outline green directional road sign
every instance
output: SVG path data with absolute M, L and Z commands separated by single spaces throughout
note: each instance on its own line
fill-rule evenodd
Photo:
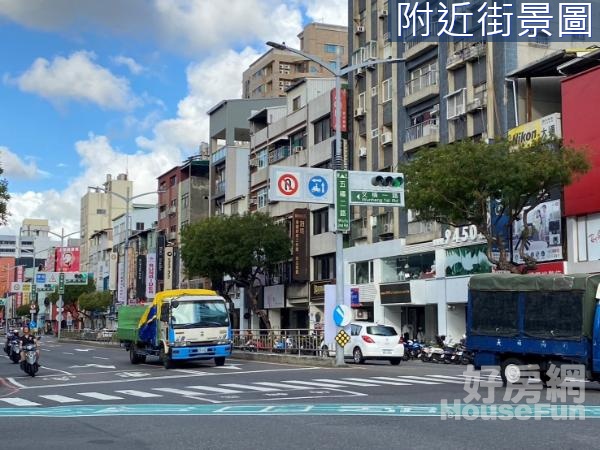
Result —
M 403 205 L 403 199 L 400 193 L 386 192 L 357 191 L 351 191 L 351 199 L 350 197 L 352 203 L 370 204 L 385 204 L 401 206 Z
M 59 294 L 64 294 L 65 286 L 65 273 L 61 272 L 59 274 Z
M 88 281 L 88 273 L 72 272 L 67 272 L 69 273 L 65 273 L 65 284 L 68 285 L 87 285 Z
M 348 171 L 344 170 L 339 170 L 335 172 L 336 184 L 336 201 L 335 205 L 336 215 L 336 225 L 337 231 L 349 231 L 350 227 L 350 207 L 349 194 Z

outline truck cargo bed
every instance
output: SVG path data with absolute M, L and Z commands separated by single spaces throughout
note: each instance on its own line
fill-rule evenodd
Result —
M 146 305 L 135 305 L 133 306 L 123 306 L 118 309 L 118 323 L 117 338 L 122 341 L 126 341 L 137 342 L 139 339 L 138 335 L 139 333 L 139 329 L 138 324 L 147 307 Z

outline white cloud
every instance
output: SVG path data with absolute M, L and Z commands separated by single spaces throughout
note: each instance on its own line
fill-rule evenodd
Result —
M 70 100 L 94 103 L 105 109 L 128 110 L 139 104 L 139 100 L 135 98 L 130 89 L 128 79 L 114 76 L 110 71 L 94 62 L 95 56 L 93 52 L 80 51 L 72 54 L 68 57 L 57 56 L 51 62 L 43 58 L 38 58 L 27 71 L 12 81 L 17 84 L 22 91 L 33 93 L 57 103 Z
M 348 0 L 330 0 L 326 1 L 320 0 L 300 0 L 306 6 L 306 15 L 316 22 L 346 26 L 348 25 Z
M 124 56 L 120 54 L 119 56 L 113 57 L 112 60 L 116 65 L 125 65 L 129 69 L 132 74 L 136 75 L 140 74 L 146 70 L 146 68 L 136 62 L 133 58 Z
M 18 155 L 12 152 L 6 147 L 0 146 L 0 165 L 4 172 L 2 176 L 9 180 L 14 179 L 34 179 L 43 174 L 38 168 L 34 161 L 29 158 L 26 162 Z
M 302 19 L 300 11 L 294 8 L 298 0 L 229 0 L 225 1 L 205 0 L 134 0 L 111 2 L 110 9 L 102 2 L 95 0 L 50 0 L 22 1 L 0 0 L 0 15 L 18 23 L 37 29 L 61 32 L 68 30 L 72 33 L 104 32 L 108 30 L 112 34 L 131 36 L 142 41 L 156 40 L 159 45 L 176 52 L 196 55 L 201 52 L 216 51 L 235 45 L 248 45 L 259 41 L 281 39 L 290 44 L 296 44 L 296 35 L 301 31 Z

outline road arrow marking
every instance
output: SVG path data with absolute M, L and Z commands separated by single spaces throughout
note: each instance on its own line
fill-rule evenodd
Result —
M 87 352 L 93 350 L 88 348 L 86 349 L 76 349 L 78 348 L 74 349 L 74 351 L 83 352 Z

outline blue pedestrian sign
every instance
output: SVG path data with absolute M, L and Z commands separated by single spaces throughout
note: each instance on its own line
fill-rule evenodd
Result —
M 326 195 L 328 191 L 328 185 L 327 181 L 324 177 L 320 176 L 314 176 L 310 178 L 308 185 L 309 192 L 316 197 L 322 197 Z
M 351 322 L 352 318 L 352 312 L 351 308 L 346 305 L 337 305 L 333 312 L 333 318 L 336 326 L 343 327 L 347 326 Z
M 29 328 L 31 329 L 35 329 L 37 328 L 37 324 L 35 320 L 34 322 L 33 320 L 29 322 Z
M 37 273 L 36 276 L 36 284 L 45 284 L 46 282 L 46 273 Z

